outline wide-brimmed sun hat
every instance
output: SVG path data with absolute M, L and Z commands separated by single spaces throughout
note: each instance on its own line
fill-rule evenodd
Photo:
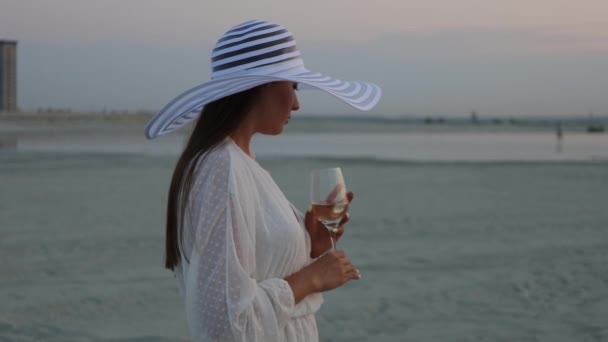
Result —
M 320 89 L 336 97 L 357 109 L 365 111 L 372 109 L 379 101 L 382 91 L 377 85 L 366 82 L 349 82 L 340 80 L 311 71 L 305 68 L 302 58 L 292 34 L 282 26 L 265 21 L 251 20 L 235 26 L 226 32 L 217 42 L 212 52 L 211 61 L 212 74 L 211 80 L 184 91 L 163 107 L 147 124 L 145 130 L 146 137 L 150 139 L 169 133 L 196 119 L 205 105 L 224 97 L 253 88 L 259 85 L 276 81 L 288 81 L 297 82 L 300 89 Z

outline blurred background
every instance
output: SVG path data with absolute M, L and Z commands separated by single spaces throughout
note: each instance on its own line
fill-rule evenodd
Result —
M 368 80 L 383 86 L 383 99 L 373 111 L 361 114 L 324 93 L 299 92 L 301 107 L 279 137 L 257 136 L 252 144 L 258 160 L 271 174 L 289 199 L 302 210 L 307 209 L 309 172 L 314 168 L 341 166 L 348 187 L 356 193 L 347 232 L 340 244 L 361 271 L 363 279 L 325 295 L 325 303 L 317 316 L 321 341 L 608 341 L 608 239 L 608 95 L 608 5 L 600 1 L 384 1 L 366 2 L 357 0 L 225 2 L 139 0 L 94 2 L 71 0 L 42 1 L 0 0 L 0 260 L 0 341 L 188 341 L 183 304 L 172 274 L 163 268 L 165 204 L 171 173 L 189 129 L 148 142 L 143 135 L 143 127 L 154 112 L 178 93 L 210 78 L 209 55 L 215 40 L 230 27 L 253 17 L 285 25 L 295 36 L 308 68 L 348 80 Z

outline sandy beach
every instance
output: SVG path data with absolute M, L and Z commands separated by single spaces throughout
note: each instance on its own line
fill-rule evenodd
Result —
M 588 158 L 587 150 L 576 151 L 575 159 L 535 161 L 525 160 L 496 161 L 471 159 L 468 144 L 488 143 L 464 133 L 412 138 L 383 135 L 385 140 L 366 135 L 377 156 L 391 156 L 385 145 L 391 143 L 400 150 L 412 143 L 432 145 L 432 141 L 450 141 L 461 148 L 430 149 L 426 160 L 356 157 L 359 150 L 346 142 L 362 133 L 356 130 L 338 135 L 320 135 L 314 132 L 286 132 L 278 147 L 261 138 L 255 143 L 259 161 L 271 173 L 290 200 L 302 209 L 307 207 L 309 170 L 341 165 L 349 188 L 357 194 L 351 208 L 352 222 L 338 248 L 345 249 L 362 273 L 362 280 L 325 295 L 325 303 L 317 317 L 322 341 L 607 341 L 608 276 L 604 270 L 608 259 L 606 238 L 608 191 L 608 163 Z M 182 137 L 157 140 L 149 147 L 133 128 L 112 129 L 113 125 L 77 125 L 40 131 L 34 123 L 20 127 L 18 146 L 0 151 L 0 259 L 7 261 L 0 264 L 0 341 L 187 341 L 183 308 L 172 274 L 162 268 L 164 197 Z M 535 152 L 547 157 L 557 154 L 552 143 Z M 297 154 L 304 139 L 308 139 L 309 154 Z M 323 155 L 316 146 L 329 146 L 334 155 Z M 497 156 L 512 156 L 509 151 L 494 150 Z M 413 147 L 405 150 L 414 154 L 424 150 Z M 588 146 L 606 146 L 601 139 Z M 504 135 L 497 144 L 509 144 Z M 542 140 L 545 133 L 528 137 Z M 462 160 L 444 159 L 458 154 Z

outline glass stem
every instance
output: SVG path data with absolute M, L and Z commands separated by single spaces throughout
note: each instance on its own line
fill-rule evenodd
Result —
M 331 226 L 327 226 L 330 238 L 331 244 L 331 251 L 335 252 L 337 250 L 336 247 L 336 243 L 334 229 L 336 227 Z

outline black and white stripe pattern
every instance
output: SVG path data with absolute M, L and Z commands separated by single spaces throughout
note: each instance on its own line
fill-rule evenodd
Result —
M 292 34 L 283 27 L 278 25 L 262 21 L 252 20 L 232 28 L 219 39 L 214 48 L 211 56 L 212 80 L 236 73 L 275 64 L 285 63 L 291 61 L 298 61 L 302 64 L 300 53 L 297 49 L 295 40 Z
M 195 119 L 205 105 L 219 99 L 254 87 L 266 83 L 277 81 L 288 81 L 297 82 L 301 89 L 320 89 L 334 96 L 360 110 L 371 110 L 378 102 L 382 92 L 377 85 L 365 82 L 347 82 L 307 70 L 304 65 L 293 35 L 283 27 L 269 22 L 253 20 L 234 27 L 227 32 L 218 40 L 211 56 L 212 80 L 194 87 L 179 95 L 160 110 L 147 125 L 145 131 L 147 137 L 151 139 L 173 131 Z

